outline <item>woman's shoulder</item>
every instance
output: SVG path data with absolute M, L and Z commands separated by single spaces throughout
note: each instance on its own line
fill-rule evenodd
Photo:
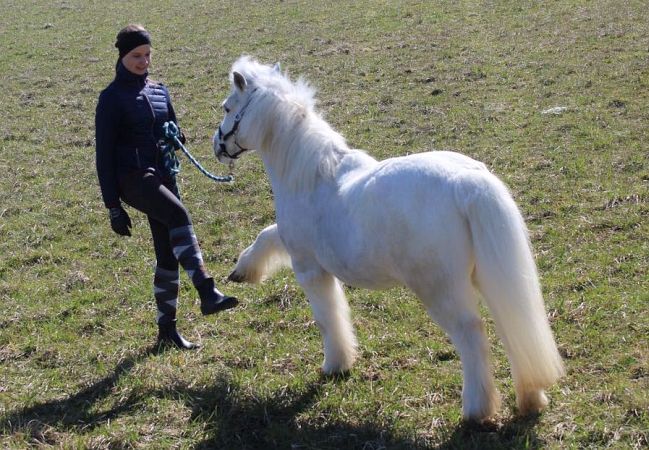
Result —
M 149 79 L 147 79 L 147 83 L 151 88 L 156 89 L 162 90 L 167 96 L 169 95 L 169 91 L 167 87 L 163 82 L 155 80 Z
M 147 84 L 148 84 L 153 87 L 158 87 L 166 90 L 167 89 L 165 84 L 162 82 L 154 79 L 148 78 L 146 80 Z
M 120 95 L 114 81 L 105 88 L 101 91 L 98 97 L 97 108 L 100 109 L 111 109 L 118 108 L 119 100 Z
M 148 79 L 147 77 L 147 83 L 148 87 L 159 93 L 161 92 L 165 97 L 169 98 L 170 96 L 169 90 L 165 84 L 156 80 Z
M 109 84 L 101 91 L 99 95 L 99 99 L 106 99 L 115 95 L 115 91 L 117 90 L 115 81 L 114 81 Z

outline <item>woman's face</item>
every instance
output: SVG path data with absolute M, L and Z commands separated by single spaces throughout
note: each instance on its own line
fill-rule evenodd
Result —
M 151 46 L 147 44 L 143 44 L 133 49 L 122 58 L 122 63 L 127 70 L 137 75 L 144 75 L 148 70 L 151 59 Z

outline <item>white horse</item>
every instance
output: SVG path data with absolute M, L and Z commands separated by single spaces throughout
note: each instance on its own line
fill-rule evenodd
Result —
M 294 83 L 276 67 L 266 66 L 244 56 L 231 67 L 232 94 L 223 102 L 225 116 L 214 137 L 214 151 L 220 162 L 229 163 L 248 150 L 255 149 L 262 159 L 274 193 L 277 223 L 263 230 L 252 245 L 243 251 L 230 278 L 235 281 L 259 282 L 290 263 L 308 299 L 324 340 L 324 373 L 348 372 L 357 356 L 357 343 L 342 283 L 376 290 L 404 284 L 420 298 L 432 319 L 446 331 L 459 353 L 463 368 L 463 417 L 468 420 L 482 420 L 496 413 L 500 402 L 492 374 L 487 341 L 478 307 L 480 291 L 491 313 L 510 362 L 520 414 L 536 413 L 549 403 L 543 391 L 563 374 L 563 366 L 546 316 L 533 255 L 524 221 L 506 186 L 481 163 L 457 153 L 438 151 L 376 161 L 364 152 L 349 148 L 344 138 L 330 127 L 314 109 L 314 90 L 301 79 Z

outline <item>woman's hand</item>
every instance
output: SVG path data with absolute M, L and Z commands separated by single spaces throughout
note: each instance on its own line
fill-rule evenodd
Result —
M 132 224 L 130 218 L 125 210 L 120 206 L 118 207 L 113 207 L 109 209 L 109 214 L 111 226 L 112 230 L 116 233 L 123 236 L 131 236 L 130 228 L 132 228 Z

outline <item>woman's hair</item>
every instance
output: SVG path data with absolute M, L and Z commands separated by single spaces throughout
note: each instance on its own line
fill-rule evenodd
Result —
M 120 37 L 121 36 L 127 33 L 132 32 L 143 31 L 147 31 L 142 25 L 138 24 L 129 24 L 118 32 L 116 39 L 119 41 Z

